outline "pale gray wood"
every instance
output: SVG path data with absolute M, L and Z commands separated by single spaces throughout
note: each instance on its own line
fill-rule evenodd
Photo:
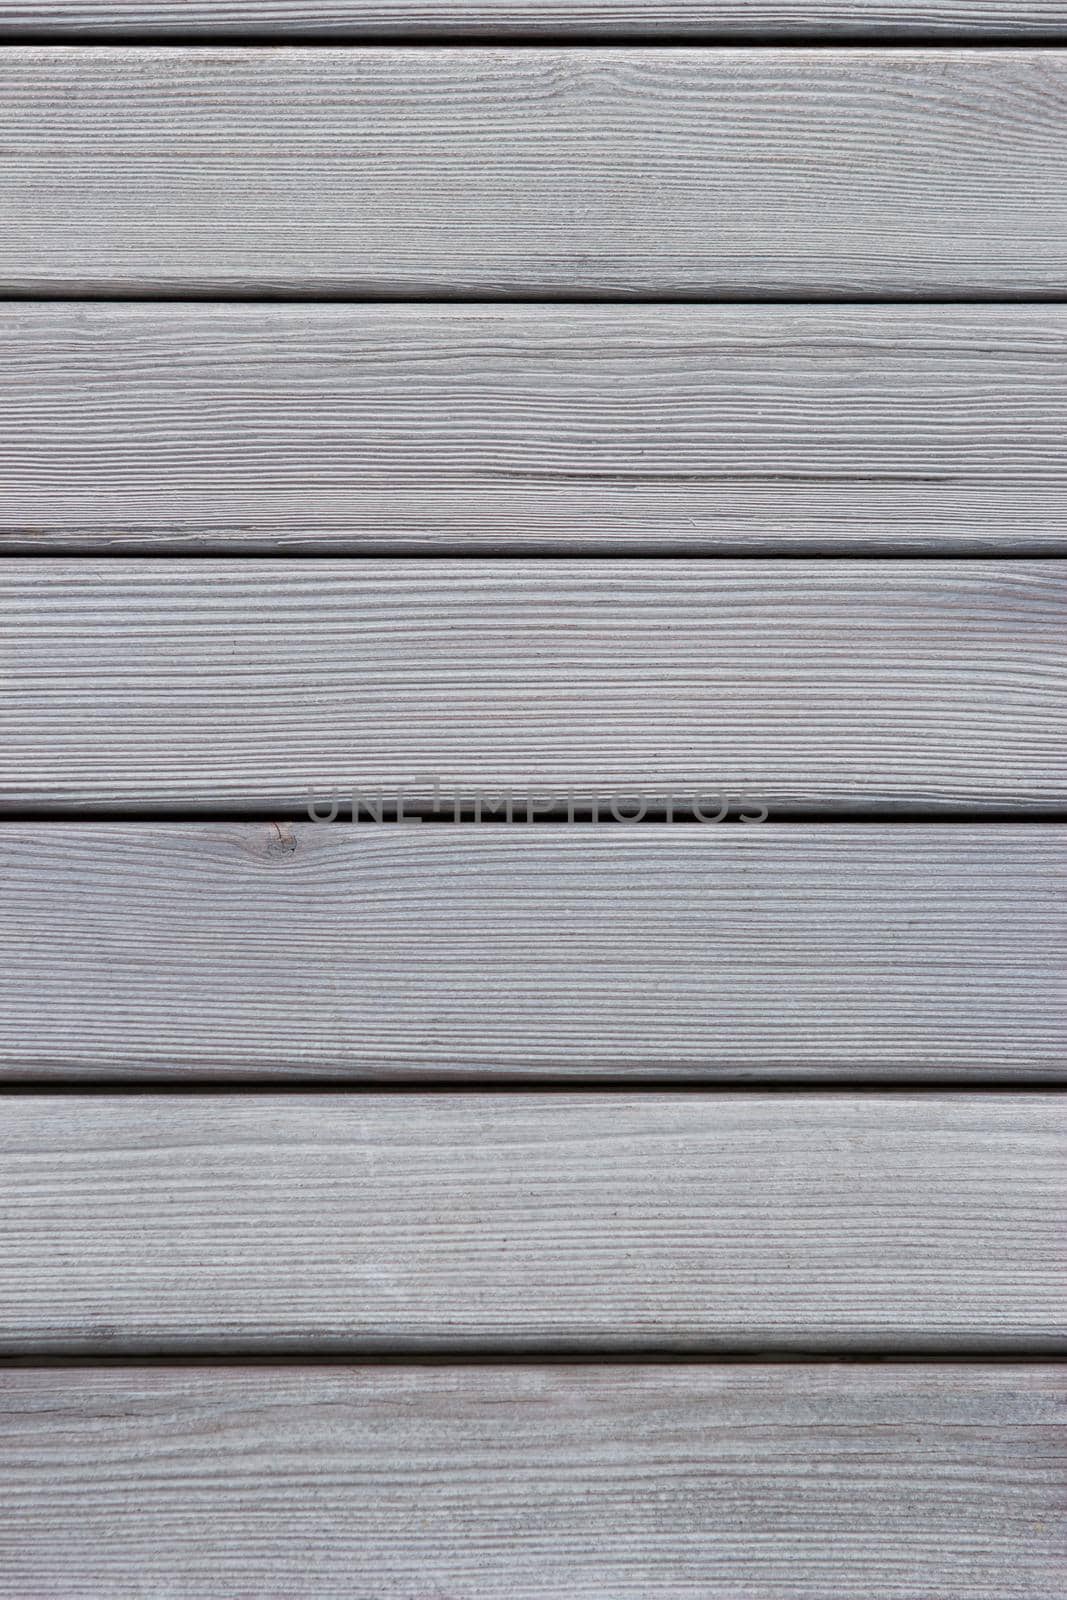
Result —
M 434 294 L 984 294 L 1061 293 L 1067 290 L 1067 59 L 1061 51 L 519 48 L 135 49 L 9 46 L 0 57 L 0 291 L 221 293 L 239 291 Z
M 841 1366 L 525 1367 L 281 1367 L 19 1370 L 0 1373 L 0 1594 L 120 1600 L 181 1596 L 181 1600 L 412 1600 L 650 1600 L 1048 1600 L 1061 1593 L 1067 1553 L 1061 1500 L 1067 1461 L 1063 1370 L 1054 1366 Z
M 1067 552 L 1067 310 L 1061 307 L 800 307 L 7 304 L 0 312 L 0 547 L 63 549 L 541 550 L 1043 550 Z
M 0 564 L 0 806 L 273 806 L 304 814 L 309 792 L 357 784 L 380 794 L 405 784 L 414 802 L 430 805 L 436 778 L 447 795 L 477 786 L 550 795 L 617 794 L 631 808 L 710 793 L 756 797 L 778 815 L 796 808 L 904 807 L 1049 808 L 1067 803 L 1067 570 L 1053 561 L 345 560 L 25 559 Z
M 0 4 L 0 29 L 9 36 L 72 32 L 90 35 L 223 35 L 359 37 L 389 36 L 456 37 L 666 35 L 676 39 L 779 37 L 825 35 L 830 38 L 936 36 L 993 38 L 1067 37 L 1063 0 L 426 0 L 180 0 L 41 0 L 32 4 Z
M 0 1353 L 422 1353 L 454 1351 L 765 1351 L 1064 1353 L 1067 1340 L 1067 1100 L 1050 1094 L 472 1094 L 4 1096 L 0 1101 Z
M 8 823 L 0 829 L 0 1072 L 7 1077 L 355 1076 L 369 1078 L 545 1074 L 574 1079 L 631 1076 L 1003 1079 L 1063 1075 L 1067 1018 L 1067 831 L 1062 827 L 683 826 L 428 827 Z

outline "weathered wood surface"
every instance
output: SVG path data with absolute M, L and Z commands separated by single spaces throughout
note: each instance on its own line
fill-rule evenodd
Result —
M 0 1352 L 331 1353 L 734 1351 L 1063 1353 L 1067 1348 L 1067 1101 L 1053 1094 L 502 1094 L 440 1094 L 4 1096 L 0 1101 Z
M 174 0 L 44 0 L 30 5 L 11 2 L 0 7 L 0 33 L 10 37 L 59 33 L 106 35 L 306 36 L 347 38 L 405 36 L 439 37 L 630 36 L 702 39 L 776 37 L 885 38 L 920 36 L 964 38 L 1067 37 L 1067 22 L 1061 0 L 643 0 L 423 0 Z
M 0 290 L 29 292 L 316 292 L 404 294 L 813 295 L 1037 294 L 1067 291 L 1067 54 L 1054 50 L 379 48 L 269 50 L 10 46 L 0 57 Z
M 1049 306 L 928 307 L 237 305 L 7 303 L 0 313 L 0 549 L 464 550 L 838 551 L 1067 550 L 1067 309 Z
M 309 791 L 356 784 L 381 794 L 406 784 L 413 803 L 430 804 L 435 778 L 447 794 L 479 785 L 565 798 L 567 792 L 624 796 L 627 815 L 700 793 L 755 797 L 778 815 L 797 809 L 1010 807 L 1030 813 L 1067 803 L 1067 571 L 1055 561 L 1018 561 L 386 560 L 215 561 L 17 558 L 0 564 L 0 806 L 282 807 L 304 815 Z
M 144 1076 L 430 1077 L 541 1074 L 571 1078 L 631 1076 L 1005 1079 L 1063 1073 L 1067 1012 L 1067 830 L 1061 827 L 682 826 L 428 827 L 10 823 L 0 826 L 0 1066 L 6 1078 Z
M 158 1369 L 26 1369 L 0 1373 L 0 1595 L 104 1599 L 172 1595 L 194 1600 L 253 1594 L 275 1600 L 407 1600 L 416 1595 L 466 1600 L 873 1600 L 1047 1600 L 1060 1593 L 1066 1561 L 1061 1495 L 1067 1463 L 1063 1369 L 1051 1366 L 508 1367 L 189 1367 Z

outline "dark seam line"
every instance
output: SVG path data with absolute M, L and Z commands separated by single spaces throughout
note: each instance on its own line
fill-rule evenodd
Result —
M 328 560 L 332 562 L 400 562 L 465 561 L 472 564 L 532 560 L 560 563 L 574 561 L 678 561 L 707 563 L 748 561 L 786 563 L 791 561 L 884 562 L 1060 562 L 1067 558 L 1067 536 L 1062 548 L 1041 545 L 988 549 L 980 545 L 913 550 L 905 546 L 819 545 L 807 549 L 801 540 L 779 548 L 752 550 L 740 543 L 710 550 L 664 541 L 647 548 L 635 542 L 566 545 L 561 539 L 551 543 L 515 541 L 514 547 L 481 549 L 476 545 L 407 548 L 402 544 L 368 538 L 365 548 L 353 549 L 324 540 L 310 540 L 294 548 L 286 548 L 285 537 L 246 546 L 238 540 L 213 544 L 203 539 L 190 548 L 182 542 L 193 535 L 159 536 L 147 544 L 148 535 L 123 536 L 101 548 L 90 535 L 72 539 L 50 539 L 46 545 L 0 529 L 0 570 L 4 562 L 90 559 L 98 561 L 249 562 L 259 563 Z M 95 537 L 117 539 L 103 531 Z
M 679 805 L 669 819 L 665 808 L 653 809 L 639 821 L 612 818 L 605 799 L 597 821 L 584 814 L 590 807 L 576 802 L 577 815 L 572 821 L 565 806 L 538 813 L 528 822 L 522 817 L 475 816 L 473 802 L 456 820 L 450 806 L 447 814 L 435 814 L 430 806 L 405 802 L 408 821 L 337 818 L 331 822 L 311 820 L 305 806 L 228 807 L 209 804 L 198 808 L 162 805 L 94 806 L 82 803 L 23 806 L 0 803 L 0 830 L 6 824 L 60 823 L 79 826 L 100 823 L 130 824 L 217 825 L 248 823 L 304 822 L 310 826 L 372 830 L 397 830 L 415 827 L 524 829 L 570 827 L 583 831 L 597 827 L 663 829 L 680 826 L 755 829 L 771 824 L 835 826 L 887 825 L 916 826 L 1059 826 L 1067 823 L 1067 806 L 1061 804 L 1026 807 L 884 807 L 856 805 L 836 809 L 777 806 L 754 795 L 752 804 L 769 803 L 770 814 L 763 822 L 743 821 L 735 815 L 716 824 Z M 495 781 L 470 778 L 470 784 Z M 634 779 L 635 797 L 641 781 Z M 717 792 L 709 786 L 709 798 Z
M 696 1098 L 768 1096 L 805 1099 L 915 1097 L 954 1097 L 1007 1095 L 1059 1097 L 1067 1092 L 1067 1066 L 1059 1078 L 1009 1078 L 992 1068 L 987 1076 L 850 1078 L 727 1076 L 721 1078 L 647 1075 L 583 1077 L 515 1074 L 505 1077 L 463 1075 L 369 1079 L 354 1075 L 347 1077 L 288 1078 L 263 1075 L 227 1078 L 218 1074 L 161 1078 L 115 1077 L 7 1077 L 0 1080 L 0 1102 L 6 1098 L 161 1098 L 312 1097 L 343 1094 L 358 1097 L 386 1096 L 400 1098 L 419 1096 L 491 1098 L 495 1096 L 576 1098 L 587 1095 Z
M 750 49 L 821 50 L 832 53 L 875 49 L 900 52 L 921 49 L 937 52 L 964 48 L 979 51 L 1055 50 L 1067 46 L 1067 27 L 1026 31 L 1001 28 L 886 29 L 854 27 L 802 30 L 760 29 L 592 30 L 538 29 L 498 21 L 477 27 L 443 24 L 361 32 L 356 25 L 314 29 L 245 29 L 223 25 L 207 29 L 150 26 L 128 29 L 0 26 L 0 47 L 81 47 L 118 50 L 128 48 L 219 50 L 238 48 L 257 49 L 409 50 L 506 48 L 520 50 L 587 50 L 640 49 L 649 51 Z
M 0 286 L 0 305 L 25 303 L 222 305 L 239 304 L 298 306 L 313 304 L 344 306 L 404 304 L 450 306 L 570 305 L 599 307 L 664 306 L 777 306 L 801 309 L 808 307 L 893 307 L 1067 305 L 1067 288 L 1052 290 L 1007 290 L 959 289 L 899 291 L 765 290 L 681 290 L 521 289 L 497 292 L 454 290 L 443 287 L 399 286 L 395 289 L 368 291 L 357 287 L 337 288 L 313 285 L 275 289 L 268 286 L 232 287 L 210 281 L 173 288 L 158 288 L 131 283 L 76 290 L 65 284 L 45 284 L 22 288 Z
M 375 1368 L 390 1367 L 531 1368 L 562 1365 L 620 1367 L 633 1365 L 695 1367 L 823 1364 L 827 1365 L 880 1366 L 995 1364 L 1010 1367 L 1063 1364 L 1066 1353 L 1059 1343 L 1049 1352 L 1036 1342 L 1030 1347 L 1007 1351 L 1002 1343 L 983 1347 L 980 1342 L 955 1350 L 943 1346 L 876 1349 L 866 1353 L 830 1342 L 808 1348 L 709 1346 L 684 1352 L 668 1347 L 635 1346 L 632 1351 L 615 1345 L 606 1350 L 557 1344 L 508 1349 L 505 1344 L 488 1344 L 474 1349 L 372 1352 L 302 1349 L 295 1341 L 272 1349 L 249 1340 L 248 1353 L 211 1350 L 86 1353 L 72 1349 L 0 1355 L 0 1370 L 34 1369 L 195 1368 L 217 1367 L 227 1369 L 313 1366 Z

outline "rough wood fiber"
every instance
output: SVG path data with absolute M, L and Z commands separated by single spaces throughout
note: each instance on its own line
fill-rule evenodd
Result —
M 5 2 L 0 9 L 0 32 L 9 36 L 71 32 L 102 36 L 132 34 L 298 36 L 308 34 L 346 38 L 385 36 L 460 37 L 666 35 L 676 39 L 779 37 L 825 35 L 830 38 L 937 36 L 989 38 L 1067 37 L 1063 0 L 643 0 L 424 0 L 213 0 L 46 0 L 30 5 Z
M 0 1352 L 328 1352 L 758 1350 L 1035 1353 L 1067 1352 L 1067 1101 L 1054 1095 L 468 1094 L 4 1096 L 0 1101 Z
M 0 1595 L 65 1600 L 256 1595 L 267 1600 L 605 1600 L 917 1600 L 1049 1600 L 1060 1593 L 1066 1561 L 1061 1491 L 1067 1463 L 1063 1370 L 1053 1366 L 783 1366 L 743 1367 L 292 1367 L 22 1370 L 0 1373 Z
M 570 827 L 386 828 L 194 824 L 4 824 L 0 832 L 0 1070 L 6 1076 L 424 1076 L 546 1074 L 571 1078 L 648 1075 L 1004 1078 L 1063 1074 L 1067 1013 L 1067 830 L 1060 827 Z
M 278 806 L 305 815 L 309 792 L 360 783 L 371 794 L 404 785 L 417 803 L 477 785 L 565 797 L 567 790 L 625 796 L 626 808 L 710 792 L 754 796 L 779 814 L 794 808 L 906 807 L 1049 808 L 1067 801 L 1067 573 L 1058 562 L 1027 561 L 350 561 L 26 560 L 0 565 L 0 806 Z
M 322 292 L 408 294 L 886 295 L 1063 293 L 1067 288 L 1067 56 L 1057 50 L 382 48 L 261 50 L 10 46 L 0 57 L 0 291 Z
M 11 549 L 366 550 L 486 549 L 505 553 L 562 550 L 998 550 L 1037 548 L 1067 554 L 1067 311 L 1060 307 L 726 307 L 8 304 L 0 308 L 0 546 Z

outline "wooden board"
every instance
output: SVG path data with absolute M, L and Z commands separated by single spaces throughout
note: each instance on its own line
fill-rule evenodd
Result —
M 407 793 L 413 805 L 471 803 L 474 788 L 565 801 L 595 792 L 630 817 L 721 795 L 747 815 L 864 807 L 1044 811 L 1067 803 L 1067 570 L 1056 562 L 957 561 L 343 560 L 217 561 L 26 559 L 0 565 L 0 807 L 278 807 L 304 817 L 312 792 Z
M 919 307 L 263 305 L 7 303 L 0 313 L 0 549 L 95 550 L 554 551 L 1067 551 L 1067 309 L 1050 306 Z
M 1053 1366 L 782 1366 L 751 1367 L 278 1367 L 22 1370 L 0 1372 L 0 1594 L 114 1599 L 163 1594 L 198 1600 L 255 1593 L 269 1600 L 407 1600 L 414 1595 L 474 1600 L 821 1600 L 1048 1600 L 1059 1591 L 1066 1559 L 1061 1493 L 1067 1462 L 1063 1370 Z
M 469 1094 L 4 1096 L 0 1101 L 0 1352 L 323 1353 L 758 1351 L 1065 1353 L 1067 1342 L 1067 1101 L 1053 1094 Z
M 421 0 L 154 0 L 43 0 L 33 4 L 6 3 L 0 13 L 0 28 L 5 36 L 64 34 L 79 36 L 229 36 L 353 38 L 372 37 L 592 37 L 633 36 L 701 39 L 773 37 L 890 38 L 916 36 L 966 38 L 1067 37 L 1061 0 L 643 0 Z
M 1049 295 L 1067 292 L 1067 54 L 1044 50 L 394 48 L 260 49 L 7 47 L 0 56 L 0 291 L 67 293 L 719 296 Z
M 1004 1079 L 1063 1075 L 1067 1012 L 1067 830 L 1061 827 L 682 826 L 421 827 L 245 825 L 58 825 L 0 825 L 0 1073 L 9 1078 L 239 1076 L 405 1078 L 539 1074 L 566 1078 L 783 1077 Z

